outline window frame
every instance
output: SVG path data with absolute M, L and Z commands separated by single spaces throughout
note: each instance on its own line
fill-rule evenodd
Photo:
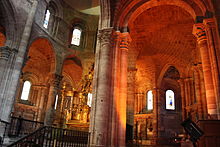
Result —
M 83 32 L 83 31 L 82 27 L 78 26 L 74 26 L 71 32 L 71 34 L 70 45 L 73 46 L 79 47 L 82 46 L 82 40 L 83 36 L 82 38 Z M 74 33 L 73 35 L 74 31 L 75 30 L 79 30 L 80 32 L 80 36 L 79 41 L 77 46 L 77 44 L 73 44 L 72 41 L 73 41 L 73 37 Z
M 152 90 L 148 90 L 147 93 L 147 106 L 146 107 L 147 111 L 153 111 L 154 107 L 153 102 L 154 104 L 154 98 L 153 91 Z M 152 108 L 149 108 L 149 95 L 150 93 L 152 97 L 151 98 L 152 100 L 151 105 L 152 103 Z
M 175 111 L 176 110 L 176 106 L 175 93 L 173 90 L 169 89 L 168 88 L 165 92 L 165 109 L 169 111 Z M 172 101 L 173 105 L 171 108 L 166 107 L 169 105 L 168 95 L 169 96 L 168 94 L 170 93 L 168 93 L 169 91 L 173 93 L 172 94 L 173 98 L 172 96 L 173 103 Z
M 49 29 L 49 24 L 51 17 L 51 9 L 50 11 L 49 6 L 46 10 L 44 15 L 43 26 L 45 29 Z M 49 12 L 49 16 L 47 24 L 46 28 L 45 26 L 45 22 L 47 17 L 47 12 Z
M 23 101 L 29 101 L 29 99 L 31 91 L 32 84 L 31 81 L 27 80 L 25 80 L 23 84 L 23 86 L 21 92 L 20 100 Z M 30 85 L 28 90 L 27 99 L 23 99 L 22 97 L 25 91 L 26 92 L 25 90 L 24 92 L 25 84 L 27 81 Z

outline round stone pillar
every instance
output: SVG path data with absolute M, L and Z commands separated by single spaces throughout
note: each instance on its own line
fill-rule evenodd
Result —
M 210 54 L 208 50 L 207 41 L 207 39 L 205 29 L 203 24 L 195 24 L 193 29 L 193 33 L 197 38 L 198 47 L 200 51 L 202 62 L 202 66 L 204 77 L 204 81 L 206 93 L 206 97 L 207 103 L 208 113 L 212 119 L 216 119 L 217 117 L 217 109 L 215 93 L 214 89 L 212 73 L 210 59 Z
M 120 73 L 119 77 L 120 81 L 120 96 L 118 100 L 119 100 L 119 107 L 117 108 L 119 116 L 119 121 L 118 127 L 119 125 L 118 133 L 118 137 L 119 143 L 118 145 L 122 147 L 125 146 L 126 128 L 126 118 L 127 94 L 127 81 L 128 73 L 127 75 L 128 67 L 128 46 L 131 40 L 130 37 L 129 33 L 121 33 L 120 50 L 120 62 L 119 60 L 120 66 Z
M 185 120 L 186 118 L 186 101 L 185 97 L 186 99 L 185 94 L 185 88 L 184 79 L 181 79 L 177 82 L 179 82 L 181 91 L 181 100 L 182 104 L 181 102 L 182 106 L 182 120 Z
M 62 79 L 62 76 L 58 75 L 59 74 L 54 74 L 52 77 L 51 83 L 50 85 L 48 98 L 46 110 L 46 114 L 44 122 L 45 125 L 51 126 L 53 123 L 53 121 L 55 117 L 55 112 L 54 105 L 55 107 L 56 96 L 58 93 L 59 87 L 60 89 L 60 83 Z
M 89 142 L 91 147 L 98 147 L 96 146 L 104 147 L 111 146 L 111 134 L 112 108 L 113 110 L 112 105 L 113 105 L 112 100 L 112 94 L 111 96 L 112 89 L 111 85 L 112 81 L 112 46 L 111 42 L 113 30 L 112 28 L 107 28 L 105 29 L 99 30 L 98 34 L 98 38 L 96 54 L 95 63 L 93 87 L 93 98 L 91 114 L 90 129 L 90 142 Z

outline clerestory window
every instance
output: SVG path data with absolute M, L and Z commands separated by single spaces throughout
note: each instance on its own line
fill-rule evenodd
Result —
M 46 12 L 43 25 L 44 28 L 48 28 L 50 18 L 50 14 L 51 14 L 48 8 L 46 11 Z
M 72 35 L 71 44 L 73 45 L 80 46 L 81 37 L 82 31 L 80 28 L 76 28 L 76 26 L 73 30 Z

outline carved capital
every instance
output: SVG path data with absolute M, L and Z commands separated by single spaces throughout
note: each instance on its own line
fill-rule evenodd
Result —
M 110 44 L 112 39 L 113 33 L 113 28 L 108 28 L 100 30 L 99 30 L 98 34 L 98 38 L 101 42 L 101 44 L 104 44 L 109 43 Z
M 7 46 L 3 46 L 5 47 L 0 47 L 0 59 L 8 60 L 12 52 L 12 50 Z
M 197 23 L 199 24 L 195 24 L 193 27 L 193 34 L 197 39 L 197 41 L 199 44 L 202 43 L 207 40 L 206 34 L 205 27 L 203 23 Z
M 204 19 L 203 22 L 206 28 L 216 28 L 215 19 L 213 18 L 206 18 L 208 19 Z
M 54 74 L 52 76 L 51 86 L 52 85 L 56 88 L 58 89 L 60 87 L 60 83 L 63 77 L 62 75 Z

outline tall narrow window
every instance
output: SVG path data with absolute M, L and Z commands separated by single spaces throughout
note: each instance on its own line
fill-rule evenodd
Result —
M 92 94 L 90 93 L 88 93 L 88 97 L 87 104 L 90 108 L 92 104 Z
M 58 102 L 58 100 L 59 96 L 57 95 L 56 94 L 55 100 L 55 104 L 54 109 L 56 110 Z
M 47 9 L 45 16 L 44 22 L 43 25 L 44 28 L 48 28 L 50 16 L 50 11 Z
M 22 100 L 28 100 L 29 95 L 31 86 L 31 83 L 29 81 L 25 81 L 23 85 L 23 87 L 21 97 Z
M 174 92 L 171 90 L 167 90 L 166 93 L 166 109 L 169 110 L 175 110 L 175 105 Z
M 153 94 L 151 90 L 147 92 L 147 110 L 152 110 L 153 108 Z
M 81 29 L 77 28 L 74 28 L 72 33 L 72 37 L 71 44 L 74 45 L 79 46 L 80 45 L 81 35 L 82 32 Z

